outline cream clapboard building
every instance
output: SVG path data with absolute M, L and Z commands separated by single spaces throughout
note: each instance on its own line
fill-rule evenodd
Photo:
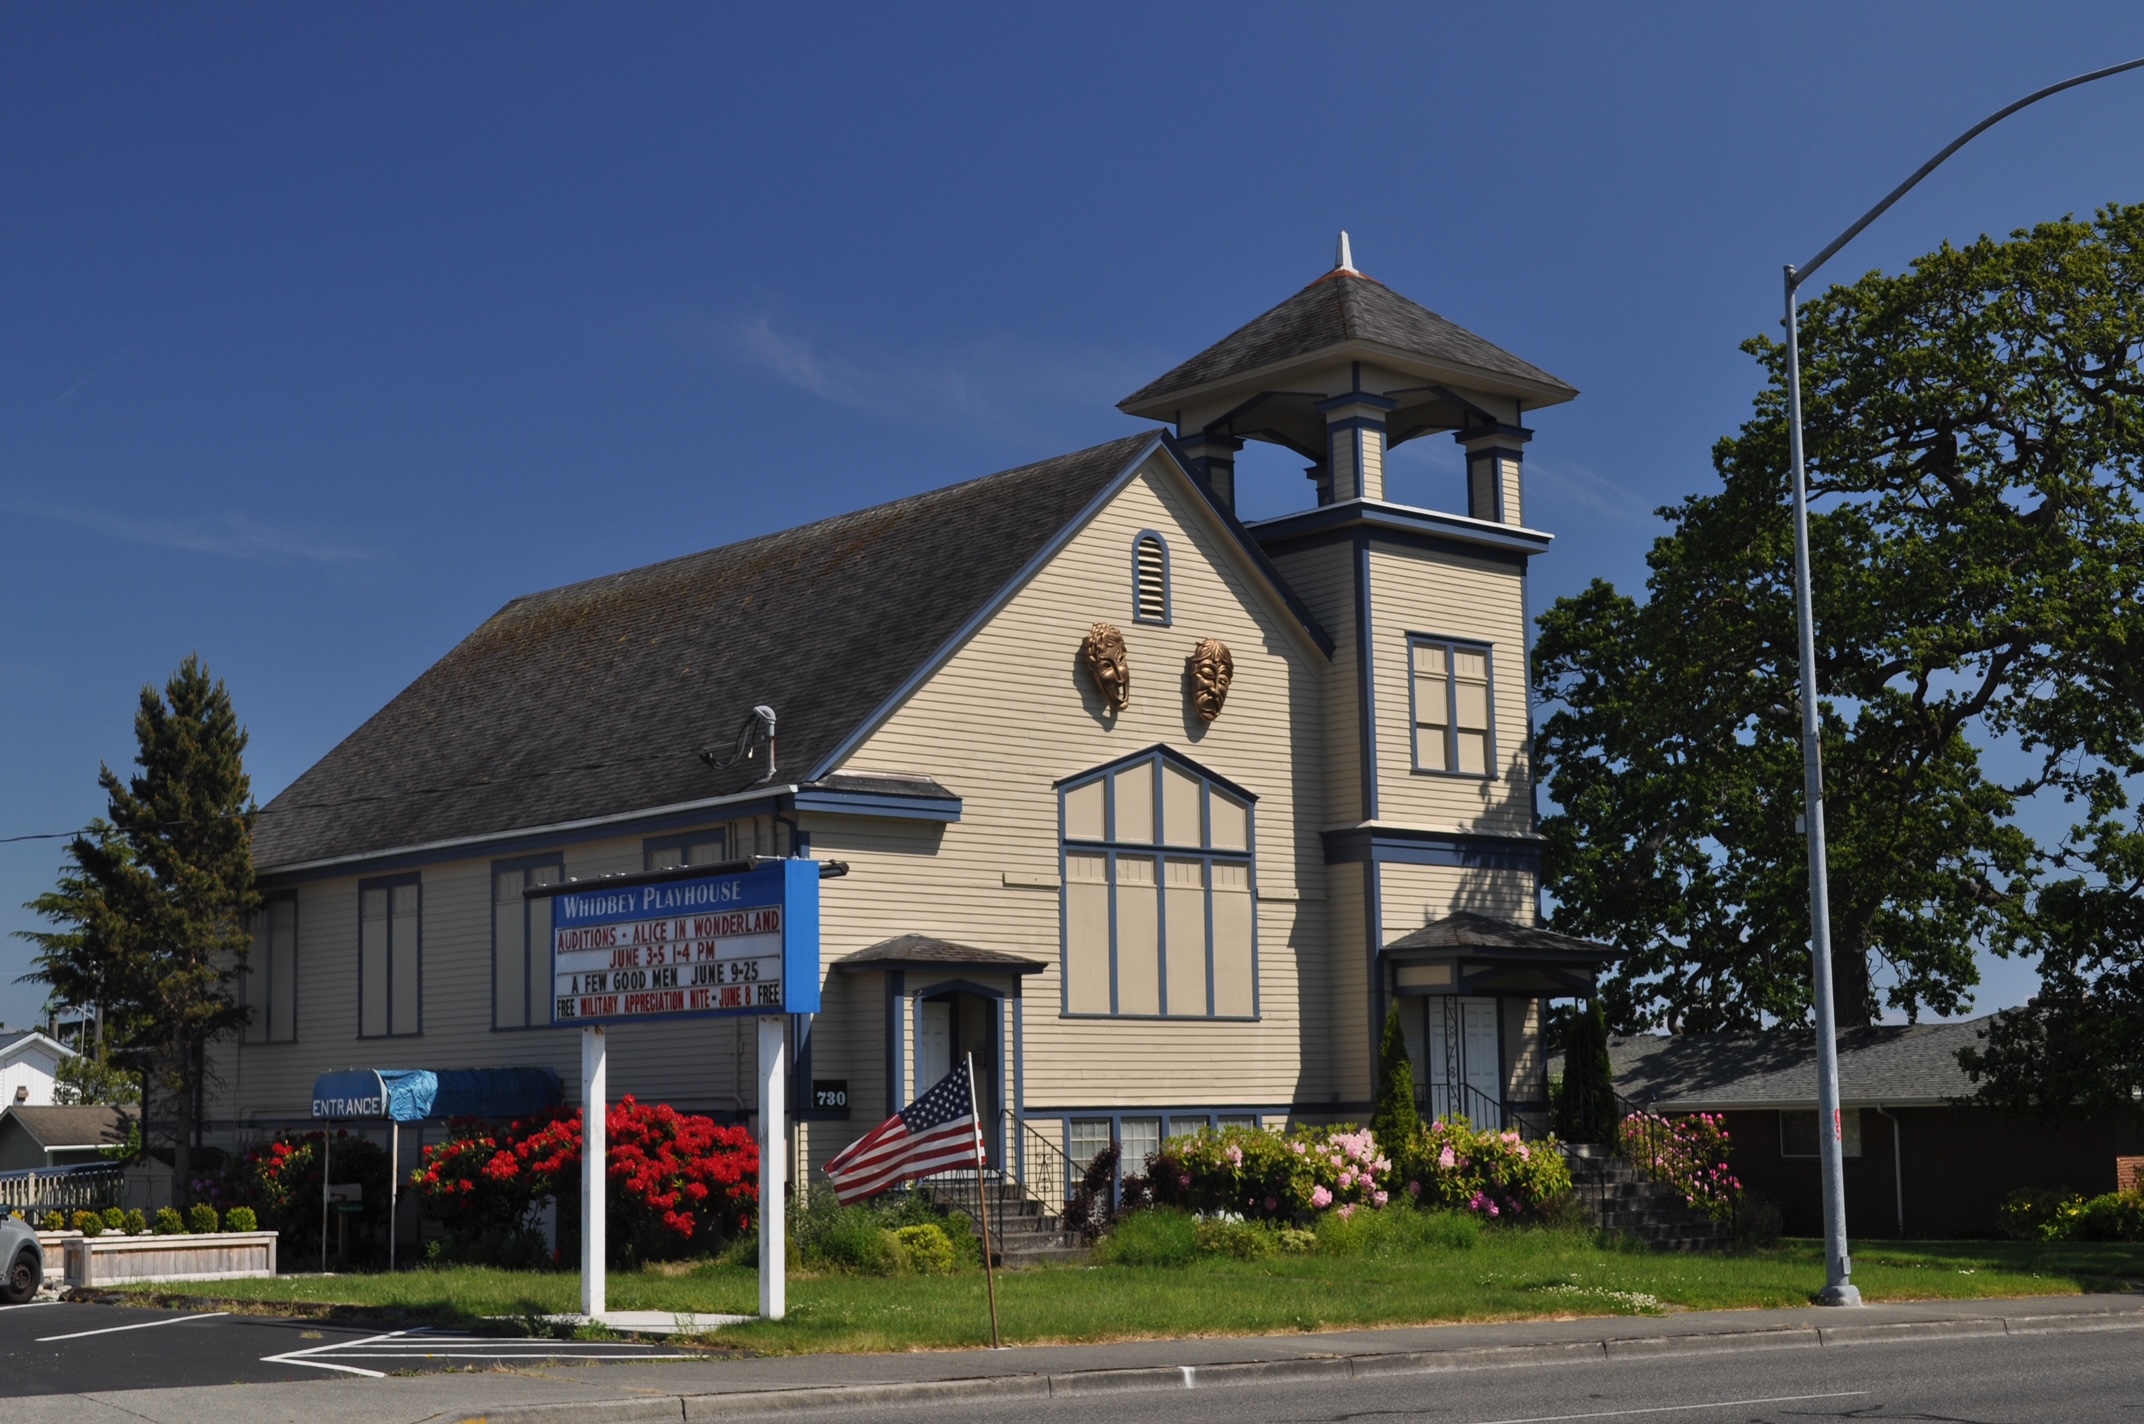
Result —
M 545 904 L 528 886 L 771 855 L 841 862 L 847 873 L 823 882 L 823 1013 L 791 1020 L 795 1166 L 809 1172 L 971 1053 L 987 1085 L 993 1152 L 1027 1176 L 1082 1162 L 1114 1138 L 1134 1165 L 1168 1133 L 1207 1123 L 1361 1119 L 1369 1112 L 1381 1022 L 1399 1004 L 1428 1109 L 1488 1118 L 1543 1110 L 1542 1003 L 1589 987 L 1597 951 L 1539 929 L 1527 665 L 1527 562 L 1550 542 L 1525 522 L 1525 418 L 1575 390 L 1354 270 L 1344 248 L 1337 269 L 1120 403 L 1161 428 L 914 498 L 510 602 L 267 806 L 256 852 L 268 900 L 244 982 L 253 1022 L 219 1061 L 219 1129 L 238 1138 L 304 1120 L 315 1075 L 344 1067 L 548 1066 L 577 1083 L 577 1032 L 550 1024 Z M 691 1019 L 611 1029 L 610 1091 L 750 1119 L 755 1052 L 752 1022 Z M 1245 526 L 1234 514 L 1234 458 L 1247 439 L 1277 442 L 1308 459 L 1316 500 L 1298 513 Z M 1385 455 L 1401 441 L 1444 435 L 1465 448 L 1465 516 L 1387 500 Z

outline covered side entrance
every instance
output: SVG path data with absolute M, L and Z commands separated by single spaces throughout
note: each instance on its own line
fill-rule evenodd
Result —
M 1426 1118 L 1466 1117 L 1476 1125 L 1543 1135 L 1548 1131 L 1548 1091 L 1542 1018 L 1547 998 L 1591 996 L 1599 970 L 1619 957 L 1609 946 L 1471 912 L 1459 912 L 1385 945 L 1381 958 L 1385 991 L 1397 1006 L 1416 1073 L 1418 1100 Z

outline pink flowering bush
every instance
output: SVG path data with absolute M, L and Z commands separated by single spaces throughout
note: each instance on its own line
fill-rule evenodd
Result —
M 1345 1221 L 1361 1210 L 1380 1211 L 1396 1205 L 1471 1212 L 1485 1220 L 1529 1219 L 1572 1188 L 1567 1165 L 1554 1143 L 1525 1143 L 1516 1132 L 1478 1132 L 1461 1117 L 1425 1128 L 1402 1164 L 1391 1161 L 1370 1131 L 1338 1127 L 1303 1128 L 1287 1133 L 1239 1128 L 1201 1131 L 1169 1139 L 1154 1161 L 1151 1177 L 1157 1204 L 1204 1215 L 1236 1214 L 1253 1221 L 1304 1223 L 1330 1215 Z
M 1234 1127 L 1217 1131 L 1208 1129 L 1169 1139 L 1154 1160 L 1151 1175 L 1156 1203 L 1198 1213 L 1238 1213 L 1249 1219 L 1290 1222 L 1338 1208 L 1383 1208 L 1402 1184 L 1391 1179 L 1392 1163 L 1382 1155 L 1370 1131 L 1341 1128 L 1307 1128 L 1288 1133 Z
M 1546 1204 L 1571 1192 L 1572 1182 L 1565 1158 L 1553 1140 L 1529 1143 L 1514 1131 L 1478 1130 L 1463 1116 L 1432 1122 L 1423 1136 L 1419 1159 L 1405 1164 L 1407 1180 L 1403 1184 L 1410 1197 L 1425 1206 L 1464 1210 L 1489 1220 L 1506 1221 L 1538 1215 Z
M 1728 1220 L 1743 1189 L 1730 1164 L 1731 1141 L 1722 1116 L 1701 1112 L 1671 1119 L 1660 1115 L 1640 1112 L 1627 1115 L 1618 1127 L 1619 1143 L 1625 1155 L 1645 1166 L 1655 1178 L 1680 1188 L 1689 1204 L 1717 1220 Z

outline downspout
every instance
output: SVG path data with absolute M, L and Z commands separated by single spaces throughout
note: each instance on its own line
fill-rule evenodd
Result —
M 1896 1202 L 1896 1212 L 1899 1240 L 1905 1240 L 1905 1224 L 1902 1169 L 1901 1126 L 1898 1120 L 1890 1115 L 1881 1104 L 1877 1102 L 1874 1106 L 1874 1111 L 1891 1125 L 1894 1151 L 1894 1183 Z

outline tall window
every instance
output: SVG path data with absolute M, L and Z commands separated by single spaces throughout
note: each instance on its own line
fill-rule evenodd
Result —
M 527 888 L 560 883 L 563 878 L 562 860 L 556 857 L 493 864 L 492 950 L 493 958 L 493 1028 L 515 1029 L 549 1024 L 548 996 L 550 900 L 524 898 Z
M 268 897 L 254 919 L 254 935 L 244 974 L 244 994 L 250 1013 L 245 1032 L 246 1043 L 290 1042 L 296 1039 L 296 895 L 287 893 Z
M 650 871 L 719 863 L 728 859 L 727 830 L 719 827 L 676 836 L 663 837 L 644 841 L 644 868 Z
M 1068 781 L 1061 788 L 1064 873 L 1064 1013 L 1080 1015 L 1252 1018 L 1257 1012 L 1252 876 L 1252 798 L 1170 752 L 1156 750 Z
M 1157 533 L 1142 532 L 1135 540 L 1134 551 L 1135 603 L 1134 620 L 1140 623 L 1167 625 L 1171 621 L 1169 553 L 1165 543 Z
M 418 876 L 360 882 L 359 933 L 359 1037 L 410 1036 L 421 1034 L 421 884 Z
M 1495 756 L 1491 702 L 1491 653 L 1488 646 L 1410 635 L 1414 737 L 1414 763 L 1416 770 L 1476 776 L 1492 776 Z

